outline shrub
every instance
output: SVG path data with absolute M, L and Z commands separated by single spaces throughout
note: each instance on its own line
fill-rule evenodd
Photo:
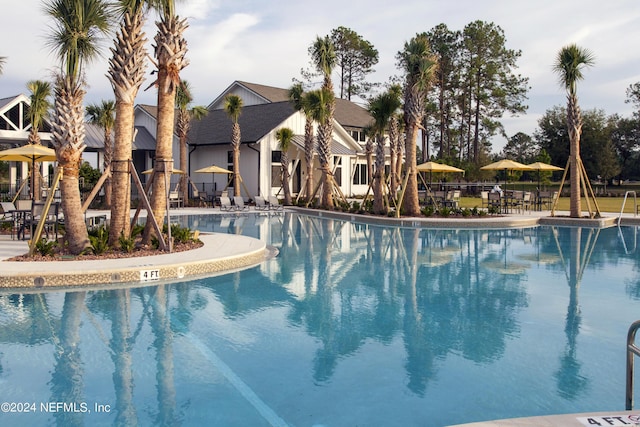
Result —
M 119 237 L 119 241 L 120 249 L 124 252 L 129 253 L 133 252 L 133 251 L 135 247 L 135 239 L 132 235 L 132 237 L 125 237 L 123 232 L 122 231 Z
M 105 252 L 109 249 L 108 242 L 109 233 L 108 232 L 108 228 L 103 225 L 99 227 L 89 231 L 89 238 L 92 252 L 97 255 Z
M 446 217 L 445 218 L 450 216 L 452 212 L 451 209 L 445 206 L 446 207 L 442 207 L 439 211 L 439 213 L 442 217 Z
M 429 217 L 433 216 L 434 212 L 434 210 L 433 206 L 426 206 L 422 208 L 421 212 L 424 216 Z
M 41 238 L 36 244 L 35 248 L 38 253 L 43 256 L 53 256 L 57 245 L 57 243 L 54 239 L 49 241 L 45 238 Z
M 175 243 L 186 243 L 192 241 L 192 235 L 191 230 L 187 227 L 182 227 L 177 224 L 171 224 L 171 235 Z

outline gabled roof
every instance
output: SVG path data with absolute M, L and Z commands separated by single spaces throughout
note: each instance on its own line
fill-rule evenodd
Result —
M 238 121 L 241 129 L 241 143 L 253 143 L 257 142 L 283 122 L 295 112 L 291 104 L 287 102 L 270 103 L 243 107 Z M 202 119 L 192 121 L 192 127 L 188 137 L 190 145 L 210 145 L 229 144 L 231 139 L 232 122 L 224 110 L 209 110 L 209 114 Z
M 135 126 L 135 130 L 137 130 L 137 132 L 132 145 L 132 150 L 145 150 L 152 151 L 156 149 L 156 141 L 146 128 L 142 126 Z
M 337 122 L 344 127 L 351 128 L 363 128 L 369 126 L 373 119 L 365 108 L 346 99 L 336 98 L 336 107 L 334 117 Z M 289 102 L 288 89 L 279 88 L 275 87 L 242 81 L 235 81 L 210 104 L 210 107 L 218 104 L 221 99 L 227 94 L 232 92 L 234 88 L 241 87 L 259 97 L 266 103 Z
M 89 123 L 85 123 L 85 142 L 87 149 L 92 150 L 99 150 L 104 149 L 104 130 L 100 126 L 93 124 Z M 114 135 L 112 131 L 112 141 Z
M 353 156 L 357 154 L 355 150 L 350 149 L 332 138 L 331 147 L 332 155 L 347 156 Z M 305 139 L 303 135 L 293 135 L 292 142 L 304 151 L 305 147 Z M 316 146 L 317 142 L 314 136 L 314 147 Z M 318 150 L 314 148 L 315 152 Z
M 288 89 L 284 89 L 270 86 L 240 81 L 236 82 L 243 86 L 247 89 L 253 92 L 262 97 L 269 102 L 282 102 L 289 101 Z

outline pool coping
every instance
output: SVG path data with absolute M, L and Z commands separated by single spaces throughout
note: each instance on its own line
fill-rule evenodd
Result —
M 612 411 L 608 412 L 595 412 L 564 414 L 528 417 L 486 421 L 463 424 L 451 425 L 447 427 L 583 427 L 587 425 L 623 425 L 636 426 L 640 425 L 636 419 L 640 419 L 640 411 Z M 628 424 L 611 424 L 611 422 L 615 422 L 618 418 L 622 418 Z M 587 421 L 591 419 L 592 423 L 585 424 L 580 419 Z M 633 421 L 630 420 L 633 416 Z
M 221 233 L 201 233 L 199 238 L 203 242 L 203 246 L 194 250 L 141 257 L 136 257 L 101 260 L 39 261 L 35 262 L 21 261 L 0 261 L 0 289 L 36 290 L 47 289 L 74 289 L 92 287 L 100 284 L 102 289 L 110 285 L 150 285 L 200 276 L 207 276 L 224 273 L 253 266 L 276 255 L 278 251 L 259 240 L 251 237 Z M 23 251 L 16 254 L 25 253 L 26 241 Z

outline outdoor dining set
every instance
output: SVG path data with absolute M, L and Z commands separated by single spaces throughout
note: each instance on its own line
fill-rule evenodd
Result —
M 61 211 L 58 202 L 52 203 L 45 215 L 46 202 L 28 200 L 17 200 L 15 202 L 0 202 L 2 210 L 2 217 L 0 220 L 9 224 L 12 239 L 25 240 L 32 237 L 36 228 L 45 214 L 43 231 L 48 238 L 58 238 L 59 227 L 62 225 Z

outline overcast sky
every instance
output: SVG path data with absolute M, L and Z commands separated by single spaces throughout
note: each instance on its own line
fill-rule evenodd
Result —
M 182 77 L 191 83 L 197 105 L 207 105 L 236 79 L 286 88 L 292 84 L 292 78 L 300 78 L 300 69 L 309 66 L 307 49 L 317 35 L 326 35 L 339 26 L 350 27 L 379 50 L 379 62 L 370 80 L 381 82 L 398 73 L 395 56 L 405 42 L 419 32 L 427 31 L 443 22 L 452 30 L 462 30 L 466 24 L 476 20 L 492 22 L 504 30 L 508 48 L 523 51 L 516 72 L 530 79 L 529 108 L 524 116 L 503 119 L 509 137 L 517 132 L 534 133 L 539 117 L 550 107 L 565 104 L 565 95 L 552 68 L 556 53 L 564 46 L 572 42 L 591 50 L 596 58 L 596 65 L 588 70 L 577 91 L 582 109 L 602 108 L 607 114 L 631 115 L 631 106 L 625 103 L 625 90 L 631 84 L 640 81 L 640 0 L 541 0 L 524 2 L 519 0 L 458 0 L 454 1 L 434 0 L 339 0 L 309 1 L 271 0 L 185 0 L 177 2 L 178 15 L 188 18 L 190 26 L 185 35 L 188 42 L 190 65 L 182 71 Z M 0 56 L 8 57 L 0 83 L 0 98 L 27 93 L 26 82 L 32 79 L 49 79 L 57 62 L 46 46 L 46 37 L 50 33 L 48 20 L 42 11 L 44 2 L 40 0 L 20 0 L 4 7 L 0 36 L 3 41 Z M 114 99 L 107 77 L 107 59 L 89 65 L 86 103 L 98 102 L 103 99 Z M 139 94 L 137 103 L 156 104 L 156 93 L 152 89 Z M 147 27 L 147 38 L 152 40 L 156 30 L 151 15 Z M 496 136 L 493 151 L 499 151 L 506 141 Z M 108 55 L 111 41 L 105 43 L 104 56 Z M 151 83 L 150 79 L 143 84 L 144 89 Z

